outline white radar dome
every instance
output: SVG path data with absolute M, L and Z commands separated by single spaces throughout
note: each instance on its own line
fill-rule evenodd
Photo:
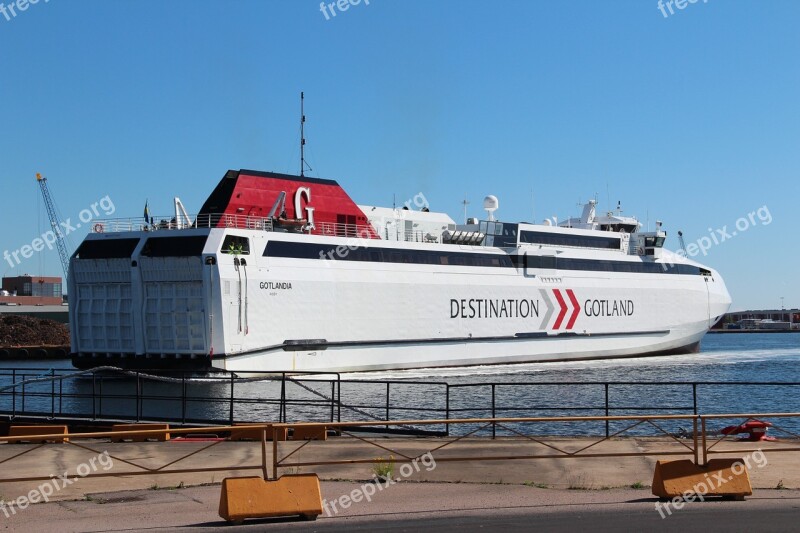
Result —
M 489 221 L 490 220 L 494 220 L 494 216 L 493 214 L 499 207 L 499 201 L 497 197 L 493 195 L 489 195 L 485 197 L 483 204 L 484 209 L 487 211 Z

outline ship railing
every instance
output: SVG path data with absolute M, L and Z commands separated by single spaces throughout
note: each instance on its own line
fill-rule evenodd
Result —
M 269 218 L 246 215 L 232 214 L 202 214 L 189 217 L 189 221 L 178 219 L 174 216 L 152 216 L 149 220 L 144 217 L 137 217 L 99 220 L 92 225 L 92 233 L 107 233 L 145 231 L 157 231 L 223 227 L 228 228 L 273 231 L 273 222 Z
M 367 239 L 376 234 L 375 230 L 371 225 L 355 224 L 334 223 L 328 222 L 318 222 L 316 226 L 318 233 L 322 235 L 329 236 L 357 238 L 362 238 Z

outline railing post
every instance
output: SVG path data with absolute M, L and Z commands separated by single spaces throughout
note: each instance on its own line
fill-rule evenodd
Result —
M 272 479 L 277 481 L 278 463 L 278 429 L 273 424 L 272 428 L 273 432 L 273 462 Z
M 692 385 L 693 393 L 693 412 L 696 416 L 698 414 L 697 401 L 697 383 L 693 383 Z
M 16 397 L 17 393 L 16 380 L 16 369 L 12 369 L 12 386 L 13 384 L 12 391 L 12 417 L 15 418 L 16 416 Z
M 707 459 L 707 446 L 706 423 L 706 419 L 701 417 L 702 439 L 702 466 L 706 466 L 708 462 Z
M 140 374 L 138 370 L 136 373 L 136 420 L 138 423 L 141 419 L 141 383 Z
M 335 387 L 336 383 L 335 380 L 331 380 L 331 391 L 330 422 L 334 422 L 335 410 L 335 402 L 336 404 L 335 395 Z
M 57 381 L 59 381 L 59 415 L 63 415 L 63 378 Z
M 286 399 L 286 372 L 282 373 L 281 388 L 280 404 L 279 409 L 279 422 L 285 423 L 286 417 L 286 407 L 285 403 Z
M 182 373 L 182 423 L 185 424 L 186 422 L 187 394 L 187 386 L 185 373 Z
M 51 379 L 51 415 L 51 420 L 55 418 L 55 380 Z M 50 371 L 51 378 L 55 376 L 54 375 L 54 371 L 55 372 L 53 368 L 51 368 Z
M 96 412 L 96 372 L 92 371 L 92 419 L 95 420 L 97 419 Z
M 339 374 L 337 374 L 337 422 L 341 422 L 341 378 Z
M 446 396 L 445 417 L 448 421 L 450 417 L 450 387 L 449 383 L 445 383 L 446 391 Z M 449 422 L 446 426 L 446 436 L 449 436 Z
M 697 416 L 693 420 L 693 439 L 694 457 L 695 465 L 699 465 L 699 460 L 698 437 L 698 431 Z
M 605 416 L 608 417 L 610 416 L 609 387 L 609 383 L 604 383 L 605 393 Z M 610 438 L 610 422 L 607 417 L 605 421 L 605 426 L 606 438 Z
M 496 418 L 496 412 L 495 389 L 495 385 L 493 382 L 491 385 L 491 399 L 492 419 Z M 496 423 L 493 419 L 492 426 L 492 439 L 495 439 L 496 435 Z
M 233 426 L 234 420 L 234 374 L 231 374 L 230 381 L 230 391 L 229 414 L 229 425 Z
M 263 478 L 266 482 L 269 478 L 267 467 L 267 450 L 266 439 L 267 427 L 266 425 L 262 427 L 262 463 L 262 470 Z
M 385 420 L 388 422 L 390 418 L 390 382 L 387 381 L 386 386 L 386 395 L 385 416 Z M 386 428 L 388 432 L 389 427 L 388 423 L 386 427 Z

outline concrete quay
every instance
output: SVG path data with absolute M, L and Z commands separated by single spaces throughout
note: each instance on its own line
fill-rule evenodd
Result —
M 690 514 L 738 516 L 741 509 L 770 508 L 779 516 L 787 509 L 797 513 L 800 499 L 800 455 L 796 452 L 769 452 L 778 448 L 798 445 L 793 441 L 765 442 L 724 442 L 718 446 L 734 452 L 729 457 L 753 456 L 740 450 L 760 448 L 765 454 L 753 459 L 749 471 L 755 493 L 745 502 L 695 502 L 686 506 L 691 512 L 662 519 L 654 507 L 656 500 L 648 490 L 658 456 L 485 461 L 485 456 L 556 453 L 542 444 L 517 438 L 476 438 L 460 440 L 433 453 L 438 462 L 427 461 L 406 476 L 409 469 L 397 464 L 393 472 L 397 482 L 376 493 L 374 498 L 323 514 L 312 528 L 391 528 L 420 521 L 420 527 L 446 530 L 464 517 L 473 517 L 475 524 L 522 526 L 534 516 L 546 515 L 559 525 L 584 516 L 612 513 L 602 524 L 614 524 L 612 509 L 641 513 L 642 526 L 676 525 Z M 63 531 L 82 531 L 180 527 L 205 531 L 224 525 L 217 513 L 221 479 L 228 476 L 259 475 L 259 469 L 245 472 L 209 472 L 132 476 L 122 474 L 133 469 L 130 462 L 154 469 L 177 460 L 170 468 L 199 468 L 251 465 L 260 469 L 262 458 L 261 442 L 223 442 L 174 440 L 166 442 L 119 443 L 97 440 L 80 440 L 65 444 L 52 444 L 37 449 L 31 444 L 0 445 L 3 478 L 66 476 L 73 481 L 47 497 L 50 503 L 37 503 L 12 512 L 0 512 L 1 527 L 18 531 L 46 530 L 56 522 Z M 383 449 L 349 437 L 333 438 L 325 442 L 312 441 L 287 460 L 298 462 L 384 458 L 401 453 L 414 458 L 451 440 L 443 438 L 409 438 L 365 436 Z M 374 476 L 371 464 L 281 468 L 280 473 L 316 472 L 322 480 L 323 497 L 330 502 L 361 488 Z M 604 441 L 586 451 L 601 454 L 679 451 L 690 452 L 684 457 L 666 456 L 662 459 L 691 458 L 690 451 L 670 438 L 630 437 Z M 0 497 L 11 503 L 46 482 L 40 481 L 0 483 Z M 576 451 L 598 439 L 545 437 L 540 440 L 565 451 Z M 280 520 L 247 521 L 243 527 L 311 527 L 308 523 Z M 281 458 L 303 443 L 289 441 L 278 444 Z M 93 464 L 94 472 L 119 475 L 97 478 L 76 476 Z M 457 455 L 476 459 L 468 462 L 449 462 L 440 460 Z M 272 443 L 268 443 L 268 463 L 271 471 Z M 680 441 L 691 446 L 691 440 Z

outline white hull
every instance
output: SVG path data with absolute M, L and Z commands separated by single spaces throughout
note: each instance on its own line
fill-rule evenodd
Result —
M 129 367 L 264 372 L 345 372 L 642 356 L 694 351 L 705 332 L 729 309 L 730 297 L 719 273 L 662 249 L 664 233 L 628 233 L 621 225 L 637 229 L 635 221 L 606 216 L 606 230 L 488 222 L 459 229 L 439 213 L 398 211 L 398 218 L 385 222 L 386 210 L 354 207 L 334 182 L 297 179 L 242 171 L 227 175 L 206 203 L 234 210 L 229 203 L 257 187 L 296 187 L 294 218 L 242 218 L 237 215 L 206 215 L 204 229 L 196 218 L 188 227 L 170 221 L 122 231 L 118 222 L 86 238 L 72 260 L 69 290 L 73 361 L 79 368 L 111 363 Z M 366 227 L 319 222 L 317 233 L 297 232 L 297 224 L 339 211 L 346 203 L 354 213 L 373 213 Z M 307 206 L 305 219 L 299 222 L 303 201 L 323 195 L 319 211 Z M 595 227 L 594 204 L 589 204 L 581 224 Z M 411 233 L 391 233 L 389 228 L 425 228 Z M 362 238 L 336 236 L 353 235 L 358 228 L 368 229 Z M 239 178 L 248 188 L 234 194 Z

